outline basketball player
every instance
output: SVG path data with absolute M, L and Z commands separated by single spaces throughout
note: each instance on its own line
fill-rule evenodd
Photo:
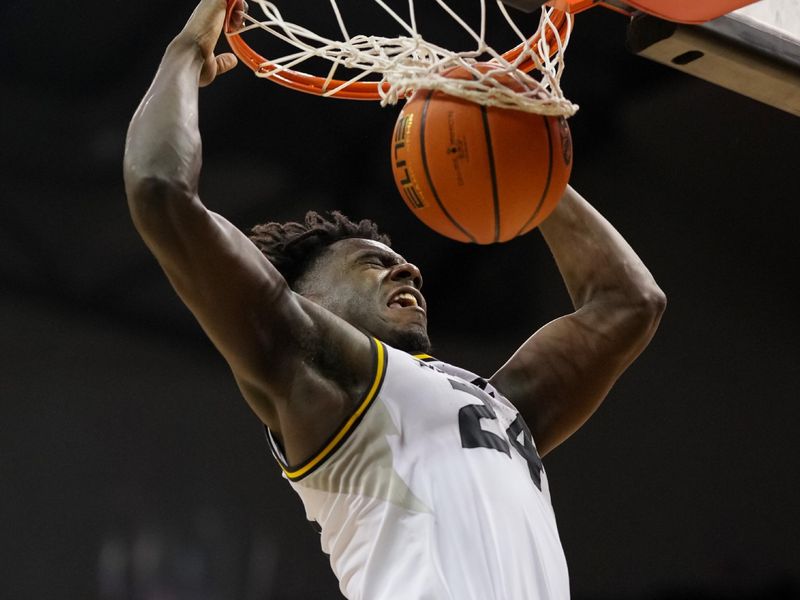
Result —
M 202 0 L 179 35 L 169 44 L 151 87 L 131 121 L 123 169 L 133 222 L 174 287 L 228 363 L 245 399 L 268 429 L 269 442 L 285 475 L 321 529 L 321 542 L 346 597 L 352 600 L 510 600 L 563 599 L 569 596 L 568 576 L 541 458 L 578 429 L 602 402 L 613 383 L 650 341 L 665 306 L 665 297 L 637 256 L 617 232 L 571 188 L 540 229 L 555 258 L 576 310 L 542 327 L 488 380 L 428 356 L 427 315 L 420 270 L 395 251 L 370 222 L 353 223 L 337 213 L 329 219 L 311 213 L 303 224 L 257 226 L 250 240 L 222 217 L 206 209 L 197 194 L 201 157 L 198 123 L 198 89 L 235 66 L 234 56 L 213 54 L 224 20 L 225 0 Z

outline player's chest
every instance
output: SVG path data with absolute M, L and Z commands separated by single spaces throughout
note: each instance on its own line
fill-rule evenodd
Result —
M 424 460 L 448 457 L 448 463 L 460 456 L 466 459 L 477 457 L 490 463 L 510 461 L 526 467 L 534 483 L 540 488 L 542 465 L 528 427 L 515 407 L 485 380 L 455 368 L 451 372 L 434 364 L 412 361 L 388 376 L 386 394 L 401 435 L 398 450 L 425 453 Z

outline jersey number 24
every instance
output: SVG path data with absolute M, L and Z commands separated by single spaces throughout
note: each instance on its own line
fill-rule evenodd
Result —
M 470 404 L 463 407 L 459 410 L 458 419 L 462 445 L 463 448 L 486 448 L 495 450 L 511 456 L 511 445 L 528 464 L 530 478 L 541 492 L 541 473 L 543 469 L 542 463 L 534 444 L 531 434 L 521 415 L 517 414 L 515 419 L 506 430 L 506 439 L 481 427 L 480 419 L 497 419 L 497 415 L 491 405 L 489 394 L 475 385 L 466 384 L 458 380 L 448 379 L 453 389 L 467 393 L 481 400 L 482 404 Z

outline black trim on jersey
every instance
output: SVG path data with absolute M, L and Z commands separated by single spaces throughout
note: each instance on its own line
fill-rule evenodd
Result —
M 441 362 L 436 359 L 436 358 L 426 354 L 416 354 L 411 356 L 416 359 L 426 363 L 430 362 Z

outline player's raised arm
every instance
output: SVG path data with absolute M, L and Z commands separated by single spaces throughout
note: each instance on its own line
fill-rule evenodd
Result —
M 572 188 L 568 188 L 557 209 L 539 228 L 554 256 L 575 308 L 575 312 L 555 320 L 537 331 L 491 379 L 517 405 L 530 426 L 540 454 L 544 455 L 578 429 L 598 407 L 615 381 L 648 344 L 657 327 L 666 304 L 665 296 L 643 263 L 618 232 Z
M 293 383 L 299 376 L 312 383 L 321 379 L 308 364 L 319 365 L 319 361 L 309 360 L 323 337 L 329 347 L 347 346 L 369 355 L 369 340 L 289 289 L 283 277 L 247 237 L 222 217 L 206 209 L 197 193 L 201 162 L 201 141 L 198 126 L 198 85 L 208 84 L 218 75 L 236 64 L 233 54 L 214 55 L 214 48 L 223 27 L 226 0 L 202 0 L 181 32 L 168 47 L 153 82 L 132 119 L 128 133 L 124 164 L 124 177 L 130 210 L 136 227 L 178 293 L 231 366 L 243 393 L 255 411 L 277 433 L 284 418 L 279 408 L 292 402 Z M 323 431 L 300 448 L 314 447 L 316 438 L 328 434 Z M 344 351 L 337 354 L 347 367 L 348 354 Z M 329 395 L 308 393 L 309 397 L 333 397 Z

